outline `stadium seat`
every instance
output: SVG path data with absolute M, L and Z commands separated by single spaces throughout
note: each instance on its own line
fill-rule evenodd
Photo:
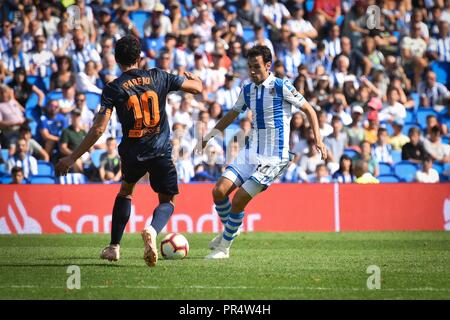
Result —
M 406 135 L 408 135 L 408 132 L 411 127 L 415 127 L 420 129 L 420 126 L 415 123 L 405 123 L 404 127 L 403 125 L 402 133 Z
M 379 165 L 379 174 L 382 175 L 391 175 L 392 173 L 392 168 L 391 164 L 383 162 L 380 162 Z
M 245 43 L 248 43 L 254 41 L 255 35 L 253 28 L 254 27 L 243 27 L 243 39 Z
M 6 173 L 6 167 L 5 163 L 1 163 L 3 164 L 0 164 L 0 177 L 4 176 Z
M 46 99 L 47 101 L 52 100 L 58 100 L 62 99 L 63 95 L 61 91 L 52 91 L 50 92 L 46 95 Z
M 37 127 L 38 125 L 37 121 L 32 121 L 28 123 L 29 127 L 30 127 L 32 136 L 35 137 L 37 133 Z
M 442 83 L 446 85 L 450 85 L 450 63 L 448 62 L 433 61 L 430 65 L 431 69 L 436 73 L 436 81 Z
M 443 173 L 444 169 L 444 166 L 441 164 L 437 162 L 435 162 L 433 163 L 433 167 L 439 174 Z
M 413 110 L 406 110 L 406 118 L 404 120 L 405 123 L 415 123 L 416 121 L 416 119 L 415 114 Z
M 29 97 L 26 102 L 25 107 L 25 109 L 31 109 L 35 108 L 38 104 L 39 100 L 39 98 L 37 94 L 33 92 Z
M 106 152 L 105 150 L 98 149 L 91 151 L 90 155 L 92 162 L 96 168 L 99 168 L 100 164 L 100 158 L 102 154 Z
M 55 178 L 52 176 L 47 176 L 37 175 L 39 176 L 34 176 L 30 177 L 29 182 L 31 184 L 54 184 L 55 182 Z
M 352 159 L 353 159 L 359 156 L 359 154 L 356 150 L 347 148 L 344 150 L 344 154 L 345 154 L 351 158 Z
M 419 166 L 411 162 L 407 161 L 402 161 L 394 165 L 394 174 L 404 181 L 408 182 L 412 182 L 414 179 L 416 172 L 419 168 Z
M 32 75 L 28 75 L 27 78 L 28 83 L 34 85 L 44 92 L 44 93 L 47 92 L 47 88 L 43 78 L 39 76 Z
M 62 184 L 84 184 L 88 181 L 87 180 L 86 176 L 80 173 L 69 173 L 65 176 L 60 176 L 59 179 L 59 183 Z
M 450 137 L 446 136 L 442 136 L 444 137 L 441 137 L 441 142 L 444 144 L 449 144 L 450 140 Z
M 312 0 L 306 0 L 305 7 L 307 12 L 312 12 L 314 8 L 314 2 L 316 1 Z
M 391 154 L 394 164 L 399 162 L 402 161 L 401 155 L 401 151 L 393 150 L 392 149 Z
M 38 160 L 38 175 L 41 176 L 54 176 L 55 173 L 54 168 L 52 163 L 41 160 Z
M 95 111 L 100 103 L 101 99 L 101 95 L 97 93 L 91 92 L 84 92 L 84 93 L 86 97 L 86 104 L 89 109 Z
M 8 161 L 9 155 L 8 149 L 1 149 L 1 157 L 6 163 L 7 159 Z
M 429 115 L 433 115 L 437 117 L 439 117 L 438 116 L 437 112 L 432 109 L 426 108 L 419 108 L 416 114 L 417 123 L 419 124 L 422 129 L 426 128 L 426 119 Z
M 146 11 L 144 11 L 138 10 L 140 11 L 135 11 L 130 13 L 130 17 L 132 21 L 135 25 L 140 35 L 140 37 L 144 37 L 144 27 L 146 20 L 150 17 L 150 13 Z
M 414 101 L 414 110 L 417 110 L 419 108 L 420 102 L 420 94 L 416 92 L 412 93 L 411 92 L 410 96 Z M 406 120 L 405 118 L 405 122 L 409 122 Z
M 389 174 L 387 175 L 381 175 L 376 178 L 382 183 L 397 183 L 402 181 L 395 175 Z
M 393 128 L 391 124 L 387 122 L 382 122 L 381 125 L 381 127 L 387 128 L 386 129 L 389 136 L 392 136 L 394 132 Z
M 10 184 L 12 181 L 12 176 L 8 174 L 9 175 L 5 175 L 1 177 L 0 178 L 0 184 Z

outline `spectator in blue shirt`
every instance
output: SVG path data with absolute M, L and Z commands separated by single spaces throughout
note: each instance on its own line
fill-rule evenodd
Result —
M 55 100 L 50 100 L 47 106 L 46 114 L 41 116 L 38 126 L 37 130 L 40 136 L 38 138 L 40 142 L 44 147 L 46 152 L 51 156 L 53 154 L 53 150 L 58 150 L 55 147 L 59 141 L 62 131 L 62 130 L 68 126 L 68 124 L 65 116 L 57 112 L 59 111 L 58 102 Z

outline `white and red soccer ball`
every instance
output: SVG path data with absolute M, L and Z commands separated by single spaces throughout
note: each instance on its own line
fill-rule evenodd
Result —
M 161 242 L 160 247 L 160 251 L 165 259 L 182 259 L 188 255 L 189 249 L 189 244 L 186 238 L 182 235 L 178 233 L 168 233 Z

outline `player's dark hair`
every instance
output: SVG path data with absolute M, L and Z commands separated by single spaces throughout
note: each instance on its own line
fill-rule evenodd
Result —
M 118 63 L 125 67 L 129 67 L 137 62 L 140 56 L 141 50 L 140 42 L 137 38 L 133 36 L 127 35 L 118 40 L 115 46 L 115 58 Z
M 260 56 L 263 58 L 263 62 L 266 63 L 271 62 L 272 60 L 272 54 L 270 50 L 267 46 L 260 45 L 256 45 L 258 46 L 255 46 L 248 51 L 247 58 L 254 58 Z

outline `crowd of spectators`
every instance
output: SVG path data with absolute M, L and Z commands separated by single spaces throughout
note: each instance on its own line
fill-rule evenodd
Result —
M 181 182 L 215 181 L 247 141 L 251 129 L 252 115 L 250 111 L 241 115 L 222 139 L 213 141 L 202 156 L 192 152 L 199 138 L 213 128 L 215 124 L 234 104 L 244 83 L 248 81 L 246 51 L 256 44 L 268 45 L 273 55 L 272 71 L 278 78 L 289 79 L 317 111 L 322 135 L 330 156 L 325 163 L 315 149 L 310 125 L 302 112 L 295 113 L 291 122 L 290 149 L 296 156 L 280 182 L 378 182 L 384 174 L 395 176 L 395 164 L 407 160 L 417 169 L 411 180 L 423 182 L 446 181 L 450 175 L 449 119 L 450 39 L 450 0 L 444 0 L 197 0 L 72 0 L 58 1 L 4 0 L 1 8 L 0 55 L 0 122 L 2 154 L 0 175 L 11 175 L 15 181 L 24 181 L 37 174 L 40 162 L 55 163 L 60 157 L 70 154 L 87 133 L 99 104 L 88 104 L 88 97 L 101 94 L 103 86 L 121 74 L 114 58 L 114 44 L 122 35 L 131 34 L 141 39 L 141 68 L 157 67 L 170 73 L 183 75 L 184 71 L 194 72 L 203 80 L 205 90 L 199 95 L 176 92 L 168 96 L 166 109 L 172 132 L 173 156 Z M 122 130 L 114 112 L 108 129 L 98 143 L 73 166 L 73 173 L 84 175 L 88 181 L 110 183 L 120 181 L 120 158 L 117 153 Z

